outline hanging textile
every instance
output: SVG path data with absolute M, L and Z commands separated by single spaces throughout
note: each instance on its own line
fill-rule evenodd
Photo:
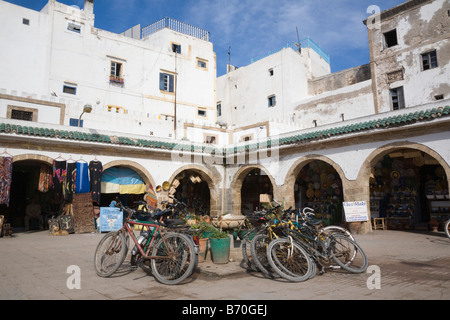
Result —
M 76 163 L 76 168 L 77 172 L 76 175 L 75 192 L 78 193 L 89 193 L 90 191 L 89 174 L 88 164 L 84 161 L 80 161 Z
M 73 193 L 75 193 L 75 186 L 77 170 L 77 166 L 75 162 L 68 162 L 67 165 L 67 170 L 66 177 L 64 185 L 64 198 L 66 202 L 71 203 L 73 198 Z
M 58 194 L 62 194 L 63 192 L 63 185 L 65 180 L 66 172 L 66 164 L 67 164 L 66 160 L 62 160 L 62 161 L 58 160 L 54 160 L 53 163 L 53 171 L 52 180 L 54 191 Z
M 52 185 L 52 174 L 51 174 L 49 166 L 45 165 L 41 165 L 40 168 L 40 172 L 38 185 L 38 189 L 39 191 L 44 193 L 49 191 L 49 190 Z
M 94 161 L 90 161 L 89 165 L 90 181 L 90 188 L 93 202 L 97 203 L 97 205 L 100 205 L 101 187 L 101 181 L 103 169 L 102 163 L 100 161 L 92 160 Z
M 12 157 L 0 157 L 0 204 L 6 204 L 6 206 L 9 206 L 10 194 L 11 185 L 12 179 Z
M 109 193 L 132 194 L 142 194 L 146 192 L 146 186 L 143 180 L 138 173 L 131 169 L 123 167 L 112 167 L 104 171 L 102 177 L 101 181 L 102 189 L 101 187 L 102 193 Z
M 152 186 L 149 183 L 146 188 L 146 192 L 144 196 L 144 201 L 148 202 L 147 203 L 148 208 L 151 210 L 155 210 L 157 207 L 157 199 L 156 194 Z

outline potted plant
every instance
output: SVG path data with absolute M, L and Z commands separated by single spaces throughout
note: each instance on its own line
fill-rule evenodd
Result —
M 230 246 L 231 240 L 227 232 L 225 232 L 220 229 L 215 229 L 210 236 L 210 249 L 213 263 L 228 263 L 229 259 L 230 250 Z
M 199 254 L 202 259 L 199 259 L 199 262 L 203 262 L 206 258 L 206 256 L 208 249 L 208 239 L 210 234 L 215 230 L 216 230 L 213 226 L 208 223 L 204 221 L 201 221 L 197 223 L 192 225 L 191 224 L 191 229 L 195 230 L 194 231 L 194 241 L 199 247 Z

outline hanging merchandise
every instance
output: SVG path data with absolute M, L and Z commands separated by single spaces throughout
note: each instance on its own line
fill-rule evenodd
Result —
M 52 180 L 54 191 L 58 194 L 62 194 L 63 190 L 63 185 L 65 180 L 66 172 L 66 164 L 67 164 L 66 160 L 56 160 L 56 158 L 53 162 L 53 171 Z
M 146 192 L 144 196 L 144 201 L 146 201 L 147 205 L 151 211 L 157 208 L 157 199 L 156 194 L 151 185 L 147 185 L 146 190 Z
M 76 171 L 77 166 L 75 162 L 68 162 L 67 164 L 66 177 L 64 185 L 64 197 L 65 201 L 71 203 L 73 198 L 73 193 L 75 193 L 75 184 L 76 180 L 77 170 Z
M 109 168 L 103 172 L 101 180 L 101 193 L 135 194 L 142 194 L 146 192 L 146 186 L 142 178 L 133 170 L 128 168 L 122 167 L 113 167 Z
M 92 200 L 99 205 L 100 205 L 101 190 L 101 180 L 103 171 L 103 167 L 101 162 L 96 160 L 92 160 L 94 161 L 90 161 L 89 165 L 90 183 L 90 188 L 92 196 Z
M 76 175 L 75 192 L 78 193 L 89 193 L 90 191 L 89 174 L 88 164 L 84 161 L 77 161 L 76 166 L 77 173 Z
M 12 178 L 12 157 L 0 157 L 0 204 L 6 204 L 6 206 L 9 206 L 10 195 L 10 191 Z
M 40 168 L 40 173 L 39 177 L 38 190 L 43 193 L 48 192 L 50 188 L 52 185 L 52 180 L 49 166 L 45 165 L 41 165 Z

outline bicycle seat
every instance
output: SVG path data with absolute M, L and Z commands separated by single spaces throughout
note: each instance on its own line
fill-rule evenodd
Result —
M 307 223 L 314 226 L 321 224 L 323 222 L 320 220 L 308 220 Z
M 184 225 L 184 224 L 183 220 L 179 219 L 166 219 L 165 221 L 164 219 L 164 224 L 169 227 L 179 226 Z
M 156 217 L 167 216 L 171 214 L 172 214 L 172 210 L 169 208 L 166 209 L 161 211 L 158 211 L 154 213 L 153 217 L 158 218 Z
M 153 220 L 151 215 L 150 213 L 145 211 L 140 210 L 135 212 L 135 218 L 136 216 L 137 220 L 144 221 L 151 221 Z

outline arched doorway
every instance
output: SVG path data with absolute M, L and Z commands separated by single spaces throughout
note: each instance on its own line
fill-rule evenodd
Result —
M 134 202 L 143 200 L 148 188 L 143 177 L 133 168 L 127 166 L 120 165 L 114 166 L 108 168 L 103 171 L 101 179 L 101 188 L 100 207 L 108 207 L 117 197 L 125 206 L 134 207 Z
M 20 231 L 30 229 L 39 229 L 47 227 L 46 217 L 59 213 L 61 204 L 61 195 L 56 193 L 52 185 L 52 172 L 51 159 L 38 160 L 36 155 L 24 155 L 14 157 L 12 168 L 9 200 L 8 204 L 0 204 L 0 214 L 5 216 L 6 223 L 10 223 L 12 228 L 16 231 Z M 41 217 L 40 219 L 25 219 L 27 208 L 31 203 L 38 206 Z
M 263 169 L 259 168 L 254 168 L 248 172 L 243 180 L 241 190 L 241 212 L 246 215 L 260 209 L 267 204 L 267 200 L 273 200 L 274 193 L 272 183 L 269 177 Z M 279 199 L 274 199 L 279 201 Z
M 209 180 L 202 171 L 194 169 L 186 169 L 176 174 L 171 185 L 173 191 L 172 194 L 178 200 L 184 202 L 187 206 L 189 212 L 195 215 L 206 216 L 211 216 L 211 193 L 210 186 L 207 180 Z
M 438 160 L 422 150 L 407 147 L 403 148 L 396 147 L 382 153 L 371 163 L 374 163 L 369 180 L 370 186 L 370 210 L 371 218 L 385 218 L 388 229 L 399 230 L 430 230 L 434 227 L 442 230 L 444 221 L 450 218 L 450 207 L 448 183 L 448 178 L 445 170 Z
M 317 219 L 322 219 L 325 224 L 333 224 L 338 225 L 345 222 L 342 211 L 343 194 L 342 181 L 338 173 L 333 166 L 321 160 L 312 160 L 302 167 L 298 173 L 295 180 L 294 189 L 295 207 L 301 210 L 306 207 L 313 208 Z

